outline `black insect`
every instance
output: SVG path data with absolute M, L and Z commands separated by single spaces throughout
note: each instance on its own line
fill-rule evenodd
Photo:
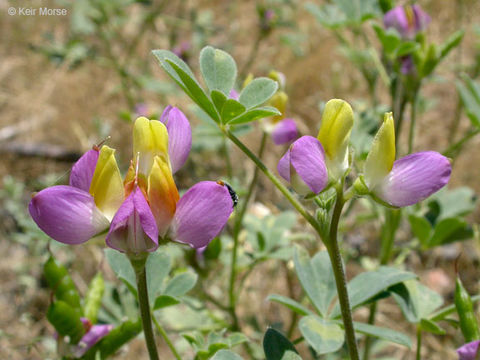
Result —
M 218 184 L 226 187 L 229 193 L 233 203 L 233 208 L 234 206 L 235 208 L 239 201 L 238 196 L 232 187 L 227 183 L 221 180 L 218 180 L 217 182 Z

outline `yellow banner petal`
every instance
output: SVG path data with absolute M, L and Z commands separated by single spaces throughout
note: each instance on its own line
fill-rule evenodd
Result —
M 149 175 L 155 156 L 160 156 L 168 161 L 168 133 L 164 124 L 157 120 L 149 120 L 143 116 L 136 119 L 134 124 L 133 137 L 133 158 L 136 163 L 137 156 L 139 159 L 139 174 Z
M 156 156 L 148 179 L 148 198 L 152 212 L 156 220 L 160 236 L 164 236 L 170 225 L 176 210 L 176 204 L 179 199 L 179 194 L 172 175 L 170 167 L 167 161 L 163 158 Z
M 385 113 L 384 120 L 373 141 L 372 147 L 367 157 L 364 167 L 364 176 L 366 184 L 371 190 L 383 180 L 392 169 L 396 154 L 395 145 L 395 137 L 394 120 L 391 112 L 389 113 Z
M 336 179 L 343 175 L 349 166 L 348 161 L 348 145 L 354 122 L 354 116 L 352 108 L 346 101 L 339 99 L 332 99 L 327 102 L 323 113 L 319 132 L 317 137 L 324 148 L 326 156 L 327 164 L 330 176 Z
M 114 155 L 115 150 L 105 145 L 101 148 L 98 160 L 92 180 L 89 192 L 94 198 L 96 205 L 110 221 L 124 200 L 124 190 L 121 175 Z

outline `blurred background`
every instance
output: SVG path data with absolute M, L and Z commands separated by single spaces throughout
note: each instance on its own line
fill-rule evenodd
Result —
M 228 51 L 237 61 L 241 82 L 251 73 L 257 76 L 266 76 L 274 69 L 286 76 L 285 90 L 289 98 L 286 114 L 295 119 L 302 134 L 317 134 L 322 104 L 330 98 L 339 97 L 351 103 L 356 114 L 367 113 L 370 105 L 369 90 L 358 67 L 374 60 L 354 54 L 344 46 L 334 30 L 325 26 L 325 18 L 317 11 L 329 1 L 280 0 L 248 1 L 230 0 L 0 0 L 0 255 L 0 359 L 40 359 L 55 358 L 55 343 L 45 315 L 50 293 L 42 279 L 42 267 L 46 254 L 46 238 L 29 219 L 26 209 L 31 193 L 54 184 L 67 182 L 71 165 L 82 153 L 110 135 L 109 145 L 117 149 L 117 156 L 122 170 L 126 169 L 130 157 L 132 121 L 140 114 L 157 119 L 167 104 L 175 105 L 185 112 L 193 127 L 193 150 L 185 167 L 176 177 L 178 189 L 185 189 L 200 180 L 227 177 L 223 158 L 215 155 L 227 144 L 162 71 L 151 54 L 151 49 L 170 49 L 182 58 L 198 73 L 198 53 L 207 44 Z M 480 2 L 473 0 L 442 1 L 422 0 L 417 3 L 433 18 L 425 34 L 431 42 L 441 42 L 457 29 L 465 29 L 464 40 L 436 70 L 435 74 L 424 85 L 419 110 L 415 150 L 444 150 L 454 138 L 469 128 L 470 122 L 461 106 L 456 84 L 459 74 L 480 65 Z M 408 258 L 409 263 L 426 283 L 451 300 L 454 286 L 452 260 L 462 251 L 466 264 L 463 277 L 470 292 L 478 293 L 478 266 L 480 253 L 477 242 L 465 242 L 436 248 Z M 450 187 L 468 186 L 477 195 L 480 191 L 480 137 L 473 137 L 456 156 Z M 71 263 L 71 273 L 80 291 L 97 270 L 103 254 L 96 245 L 57 250 L 57 254 L 64 263 Z M 349 236 L 355 256 L 368 256 L 378 245 L 372 235 L 379 229 L 375 222 L 362 225 L 361 230 L 350 229 Z M 272 210 L 289 208 L 261 176 L 257 200 Z M 253 171 L 253 166 L 231 147 L 231 162 L 236 170 L 240 190 Z M 252 278 L 251 291 L 259 302 L 278 285 L 260 286 L 260 271 Z M 444 347 L 453 346 L 432 337 L 426 340 L 426 345 L 434 354 L 429 359 L 445 358 Z M 24 15 L 19 9 L 37 8 L 66 9 L 65 15 Z M 270 146 L 264 161 L 273 169 L 286 148 Z M 370 42 L 358 45 L 358 49 L 381 48 L 372 28 L 364 27 Z M 260 305 L 266 314 L 259 321 L 267 323 L 281 310 L 270 304 Z M 117 359 L 129 359 L 132 353 L 143 354 L 143 344 L 134 342 Z M 375 91 L 379 101 L 388 104 L 388 89 L 380 82 Z M 479 206 L 472 205 L 468 217 L 469 223 L 478 223 L 480 216 Z M 254 149 L 258 144 L 261 134 L 251 131 L 245 141 Z M 8 14 L 13 6 L 17 14 Z M 400 311 L 387 307 L 382 311 Z

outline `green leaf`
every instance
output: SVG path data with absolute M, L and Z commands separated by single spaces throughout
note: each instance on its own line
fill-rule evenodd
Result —
M 174 297 L 178 297 L 183 295 L 193 288 L 195 286 L 198 276 L 198 275 L 190 271 L 186 271 L 177 275 L 172 279 L 168 283 L 162 295 L 168 295 Z
M 420 45 L 416 42 L 410 41 L 406 41 L 408 42 L 402 42 L 398 47 L 396 50 L 396 56 L 399 57 L 403 57 L 412 53 L 419 49 Z
M 464 76 L 463 78 L 465 85 L 459 81 L 456 82 L 457 89 L 460 95 L 465 111 L 471 122 L 473 126 L 479 128 L 480 126 L 480 85 L 472 80 L 469 76 Z
M 168 295 L 159 295 L 155 300 L 153 308 L 155 310 L 175 305 L 180 303 L 180 300 L 172 296 Z
M 473 230 L 469 227 L 467 222 L 464 219 L 456 217 L 457 218 L 448 218 L 444 219 L 437 223 L 435 227 L 434 232 L 429 242 L 429 247 L 432 247 L 442 245 L 456 241 L 461 240 L 467 239 L 473 237 Z
M 265 334 L 263 341 L 263 347 L 265 354 L 267 360 L 274 360 L 283 359 L 286 352 L 291 351 L 297 354 L 298 353 L 294 346 L 282 333 L 278 331 L 273 328 L 268 328 Z
M 239 355 L 231 351 L 227 350 L 219 350 L 219 351 L 215 353 L 215 355 L 210 359 L 213 360 L 242 360 L 243 358 Z
M 137 322 L 128 321 L 124 322 L 120 326 L 115 328 L 106 336 L 102 340 L 99 346 L 101 357 L 102 360 L 108 357 L 113 354 L 123 346 L 137 336 L 142 330 L 142 326 L 140 320 L 135 321 Z
M 463 38 L 464 34 L 464 30 L 458 30 L 447 39 L 439 48 L 439 59 L 443 59 L 446 55 L 447 56 L 450 51 L 459 45 Z
M 152 52 L 162 67 L 167 73 L 184 91 L 188 96 L 216 122 L 221 121 L 214 105 L 205 93 L 199 84 L 194 75 L 186 63 L 171 52 L 166 50 L 153 50 Z
M 412 214 L 411 213 L 408 217 L 413 234 L 415 235 L 420 242 L 422 246 L 427 247 L 432 231 L 432 227 L 429 221 L 425 217 Z
M 154 252 L 149 255 L 146 262 L 146 268 L 147 280 L 149 303 L 152 304 L 154 303 L 156 296 L 162 287 L 164 279 L 170 271 L 171 267 L 171 262 L 169 257 L 167 254 L 159 252 Z
M 221 111 L 221 119 L 223 123 L 227 123 L 232 119 L 242 114 L 246 111 L 246 108 L 241 104 L 237 101 L 233 99 L 229 99 L 224 102 L 224 103 L 223 107 Z
M 459 187 L 452 190 L 443 190 L 434 195 L 432 200 L 438 202 L 440 209 L 440 214 L 436 220 L 438 221 L 447 218 L 466 215 L 474 211 L 476 206 L 475 193 L 470 187 Z
M 446 331 L 439 326 L 439 325 L 432 321 L 428 319 L 427 319 L 422 318 L 420 322 L 420 326 L 423 331 L 426 331 L 432 333 L 436 335 L 445 335 Z
M 234 85 L 237 73 L 237 68 L 234 60 L 228 53 L 210 46 L 205 46 L 200 53 L 200 69 L 207 85 L 210 90 L 218 90 L 222 92 L 227 96 Z
M 126 255 L 116 250 L 107 248 L 104 251 L 106 259 L 112 269 L 118 278 L 124 282 L 128 287 L 130 291 L 136 295 L 136 277 L 133 269 L 130 262 L 126 256 Z
M 54 327 L 60 336 L 70 336 L 70 344 L 77 344 L 85 333 L 85 330 L 82 322 L 81 322 L 79 313 L 70 305 L 63 301 L 60 300 L 52 303 L 49 307 L 47 313 L 47 319 Z
M 417 323 L 422 319 L 426 319 L 438 308 L 443 304 L 443 300 L 442 296 L 415 280 L 409 280 L 401 284 L 398 284 L 389 289 L 392 295 L 399 305 L 408 322 Z
M 330 260 L 326 251 L 318 252 L 311 260 L 304 249 L 297 247 L 294 256 L 294 260 L 296 272 L 302 286 L 314 306 L 315 306 L 322 316 L 326 317 L 328 310 L 330 304 L 336 294 L 336 287 Z
M 253 80 L 244 88 L 240 94 L 239 98 L 239 102 L 244 105 L 248 109 L 253 108 L 260 105 L 264 103 L 268 100 L 274 95 L 277 90 L 278 86 L 277 82 L 269 78 L 261 77 Z
M 348 283 L 348 289 L 350 301 L 352 309 L 364 303 L 370 299 L 376 296 L 388 288 L 396 284 L 403 282 L 407 280 L 416 278 L 416 274 L 394 268 L 382 266 L 378 270 L 362 273 L 357 276 Z M 339 304 L 337 303 L 332 312 L 332 317 L 337 317 L 341 315 Z
M 402 333 L 390 329 L 357 322 L 354 322 L 355 331 L 361 333 L 391 342 L 405 346 L 411 349 L 412 345 L 410 337 Z
M 281 114 L 278 110 L 274 108 L 269 106 L 257 108 L 255 109 L 249 110 L 229 121 L 228 124 L 233 125 L 243 124 L 267 117 L 281 115 Z
M 301 304 L 294 300 L 287 297 L 275 294 L 270 294 L 267 298 L 268 301 L 272 301 L 283 305 L 287 307 L 293 311 L 301 315 L 311 315 L 314 313 Z
M 227 98 L 222 92 L 215 90 L 213 90 L 210 95 L 215 106 L 218 112 L 221 113 L 222 109 L 224 105 L 227 100 Z
M 344 332 L 338 324 L 329 320 L 323 319 L 315 315 L 311 315 L 301 318 L 299 325 L 300 331 L 310 346 L 315 350 L 317 354 L 325 354 L 337 351 L 341 348 L 344 342 Z
M 302 360 L 302 358 L 295 352 L 288 350 L 287 350 L 283 355 L 281 359 L 279 360 Z

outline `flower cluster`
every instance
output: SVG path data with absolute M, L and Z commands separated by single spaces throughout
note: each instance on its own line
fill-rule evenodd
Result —
M 68 244 L 79 244 L 108 231 L 106 238 L 107 245 L 122 252 L 133 254 L 155 251 L 158 247 L 159 238 L 170 239 L 198 248 L 204 247 L 222 230 L 233 210 L 233 203 L 227 187 L 222 182 L 204 181 L 196 184 L 180 198 L 173 176 L 186 162 L 191 146 L 191 130 L 188 120 L 179 109 L 169 106 L 164 111 L 159 121 L 140 117 L 134 122 L 133 137 L 133 157 L 128 171 L 123 181 L 114 155 L 115 150 L 105 145 L 100 148 L 96 146 L 83 155 L 72 168 L 69 185 L 54 186 L 41 191 L 33 197 L 29 205 L 30 214 L 39 227 L 48 235 L 57 241 Z
M 391 113 L 387 113 L 383 123 L 376 136 L 364 165 L 363 173 L 355 183 L 355 188 L 360 195 L 369 195 L 377 201 L 385 205 L 393 207 L 402 207 L 412 205 L 426 198 L 443 187 L 448 183 L 451 171 L 451 165 L 448 159 L 439 153 L 431 151 L 421 152 L 408 155 L 395 161 L 395 140 L 394 121 Z M 304 136 L 293 143 L 278 164 L 278 171 L 281 176 L 290 183 L 295 190 L 302 194 L 312 193 L 317 194 L 326 189 L 328 185 L 339 181 L 344 177 L 350 165 L 349 158 L 348 143 L 354 120 L 353 112 L 349 104 L 342 100 L 334 99 L 326 104 L 318 137 Z

